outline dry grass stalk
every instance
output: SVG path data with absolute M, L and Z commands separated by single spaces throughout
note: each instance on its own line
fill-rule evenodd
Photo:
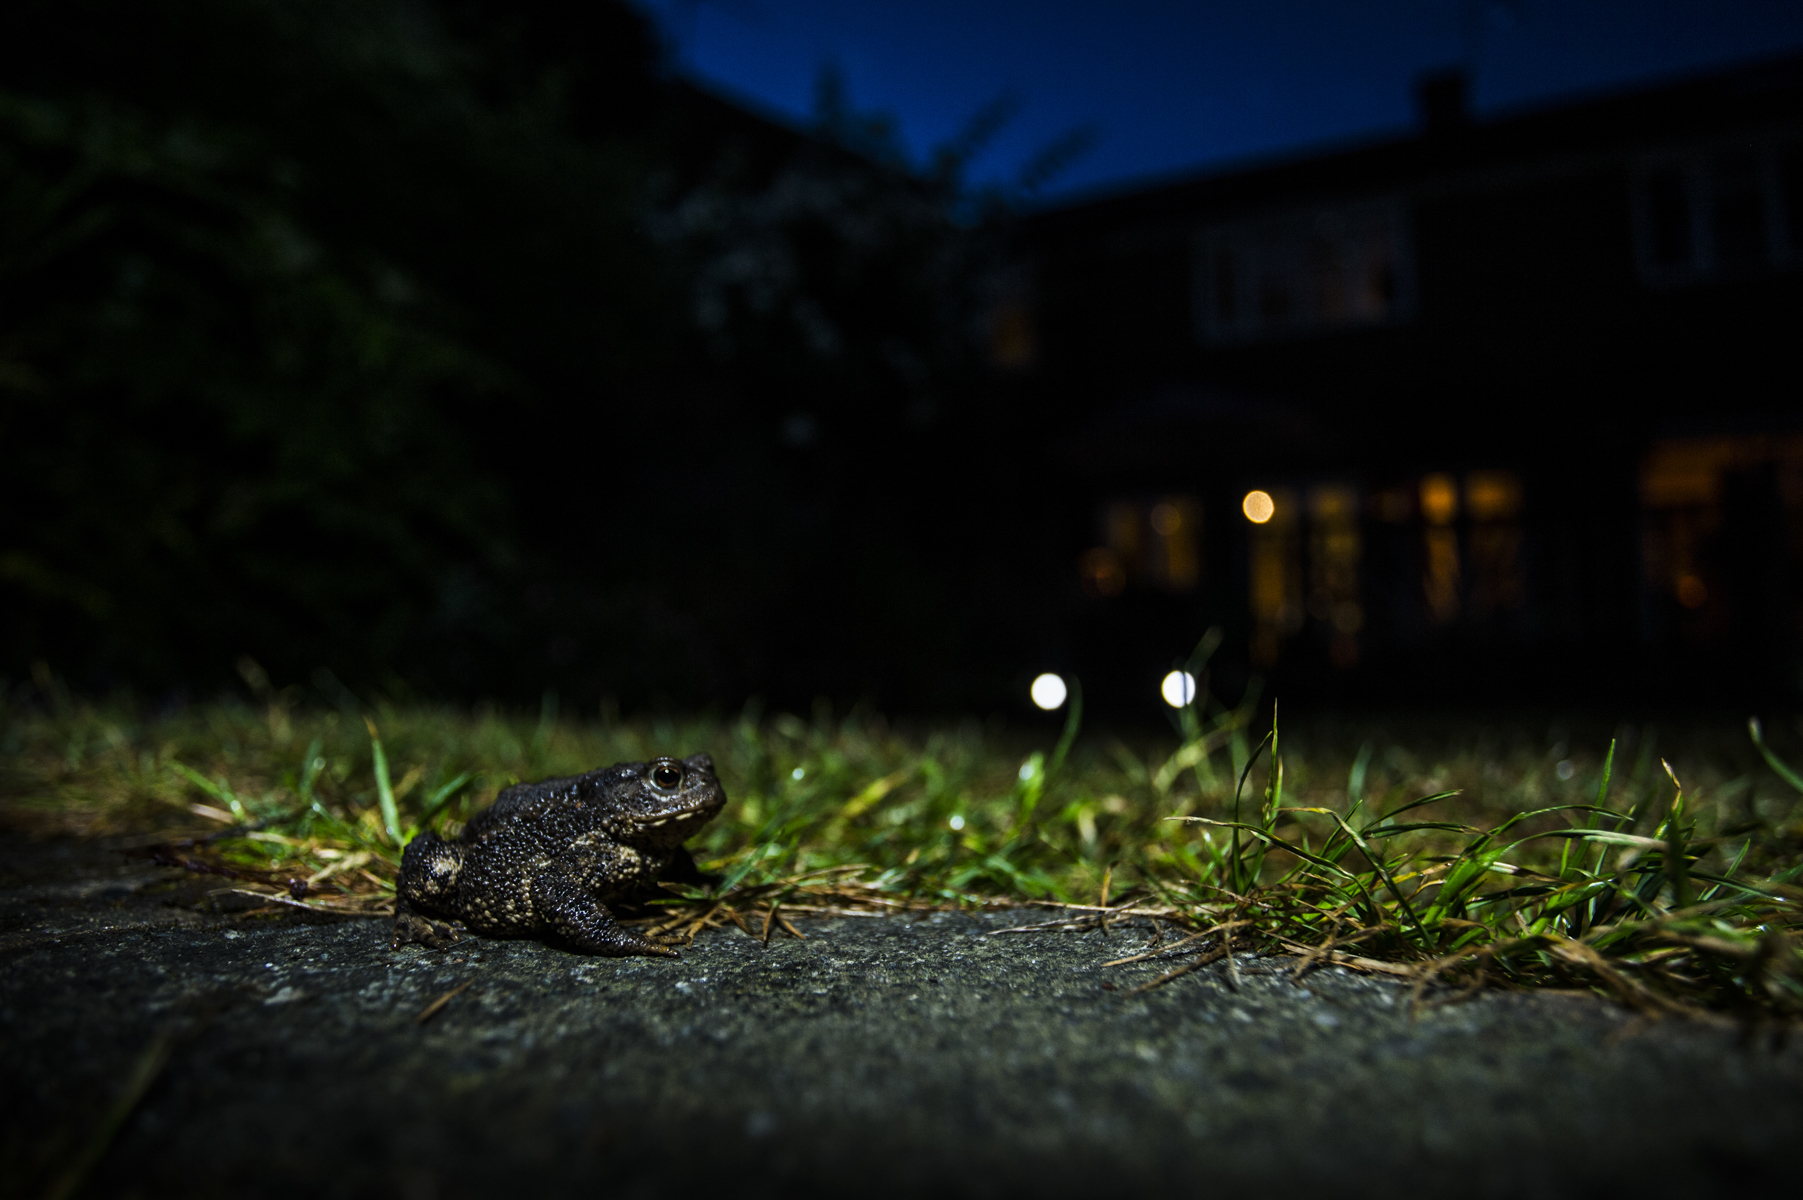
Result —
M 473 985 L 476 980 L 472 978 L 440 995 L 421 1011 L 415 1019 L 417 1024 L 424 1024 L 441 1011 L 458 995 Z

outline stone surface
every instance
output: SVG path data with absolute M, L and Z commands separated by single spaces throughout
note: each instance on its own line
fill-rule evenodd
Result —
M 1237 991 L 1219 963 L 1135 997 L 1125 992 L 1170 964 L 1100 965 L 1148 945 L 1144 931 L 995 935 L 995 929 L 1043 917 L 1018 913 L 812 922 L 763 946 L 736 930 L 706 934 L 678 960 L 583 958 L 527 941 L 468 940 L 449 952 L 389 948 L 387 922 L 299 923 L 197 911 L 207 881 L 138 866 L 89 844 L 12 846 L 0 859 L 0 1062 L 6 1063 L 5 1191 L 35 1196 L 72 1168 L 140 1067 L 165 1058 L 88 1173 L 85 1194 L 463 1197 L 523 1188 L 539 1194 L 655 1195 L 696 1186 L 756 1197 L 832 1187 L 860 1194 L 1215 1194 L 1309 1186 L 1337 1196 L 1455 1188 L 1461 1195 L 1738 1194 L 1791 1179 L 1803 1123 L 1803 1048 L 1729 1028 L 1643 1021 L 1586 997 L 1491 994 L 1410 1015 L 1406 988 L 1335 968 L 1293 979 L 1290 961 L 1241 958 Z M 467 983 L 431 1020 L 417 1019 L 436 997 Z

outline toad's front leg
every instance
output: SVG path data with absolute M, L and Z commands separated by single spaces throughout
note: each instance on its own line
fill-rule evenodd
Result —
M 701 872 L 689 849 L 679 845 L 672 855 L 669 862 L 656 875 L 656 880 L 680 883 L 686 883 L 704 887 L 711 887 L 720 883 L 723 876 Z
M 441 951 L 460 939 L 460 935 L 452 925 L 419 912 L 409 905 L 405 895 L 397 895 L 395 906 L 395 920 L 391 950 L 413 941 Z
M 580 863 L 562 859 L 554 859 L 539 868 L 532 876 L 532 896 L 535 913 L 555 933 L 579 949 L 607 956 L 647 955 L 677 957 L 674 950 L 621 925 L 594 895 L 589 885 L 589 870 Z

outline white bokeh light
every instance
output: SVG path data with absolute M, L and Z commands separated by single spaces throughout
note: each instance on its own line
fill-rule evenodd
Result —
M 1034 704 L 1042 710 L 1051 711 L 1064 704 L 1068 693 L 1067 686 L 1061 677 L 1055 674 L 1045 673 L 1035 678 L 1031 684 L 1030 695 Z
M 1173 708 L 1182 708 L 1195 699 L 1196 683 L 1194 676 L 1187 672 L 1174 670 L 1165 676 L 1161 685 L 1161 693 L 1166 703 Z

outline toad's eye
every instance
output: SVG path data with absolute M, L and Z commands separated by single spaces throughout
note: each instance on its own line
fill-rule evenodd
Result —
M 667 789 L 672 789 L 679 785 L 683 777 L 683 773 L 679 766 L 665 763 L 654 767 L 650 773 L 650 777 L 653 783 L 660 788 Z

